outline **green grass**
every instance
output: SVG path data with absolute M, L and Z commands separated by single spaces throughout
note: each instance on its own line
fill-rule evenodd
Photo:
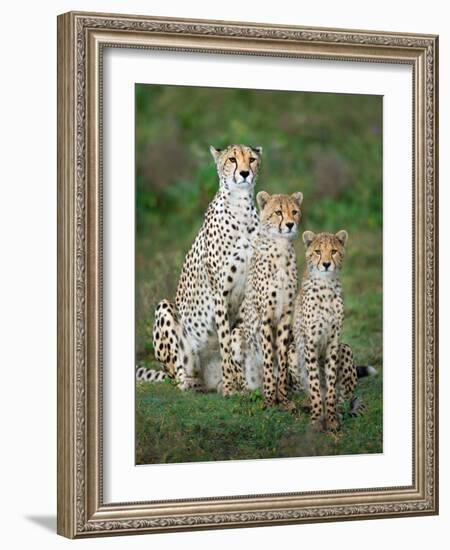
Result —
M 382 452 L 382 408 L 380 400 L 376 397 L 381 391 L 381 378 L 362 379 L 357 392 L 369 406 L 364 416 L 352 417 L 344 413 L 342 427 L 336 436 L 330 433 L 316 433 L 311 430 L 308 415 L 300 410 L 300 395 L 294 397 L 300 411 L 288 414 L 276 408 L 263 409 L 263 400 L 259 392 L 224 398 L 217 394 L 198 394 L 191 392 L 181 392 L 171 383 L 137 383 L 137 443 L 136 464 L 190 462 L 218 460 L 234 460 Z
M 382 144 L 381 139 L 382 99 L 374 96 L 235 90 L 141 85 L 136 89 L 136 359 L 141 364 L 156 368 L 151 339 L 155 305 L 163 298 L 173 299 L 184 257 L 201 225 L 205 209 L 217 190 L 217 176 L 208 148 L 210 144 L 220 147 L 232 142 L 264 146 L 263 163 L 256 190 L 289 193 L 300 190 L 304 193 L 302 230 L 335 231 L 346 228 L 350 236 L 342 276 L 346 313 L 343 340 L 352 346 L 357 364 L 371 364 L 379 370 L 379 376 L 360 380 L 357 390 L 369 409 L 362 418 L 345 417 L 339 435 L 312 433 L 305 413 L 291 414 L 274 409 L 263 410 L 259 393 L 226 398 L 212 394 L 182 393 L 169 383 L 138 383 L 136 396 L 137 464 L 382 452 Z M 296 247 L 299 273 L 304 269 L 304 249 L 299 237 Z

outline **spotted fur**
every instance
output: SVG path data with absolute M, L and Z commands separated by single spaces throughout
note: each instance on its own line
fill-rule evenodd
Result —
M 222 391 L 224 395 L 230 395 L 242 386 L 242 374 L 236 371 L 229 357 L 231 330 L 243 298 L 248 266 L 259 227 L 259 219 L 253 197 L 254 188 L 260 165 L 262 148 L 242 145 L 231 145 L 223 150 L 209 148 L 216 164 L 219 180 L 219 190 L 206 211 L 204 222 L 186 257 L 179 280 L 175 303 L 163 300 L 157 305 L 153 333 L 155 356 L 169 376 L 176 379 L 181 389 L 191 388 Z
M 162 370 L 150 369 L 143 366 L 136 366 L 136 380 L 139 382 L 161 382 L 169 378 L 167 373 Z
M 293 376 L 303 387 L 307 388 L 313 428 L 317 430 L 328 429 L 333 431 L 338 429 L 337 402 L 345 399 L 350 400 L 355 413 L 363 406 L 354 400 L 354 391 L 357 380 L 357 370 L 354 364 L 351 347 L 340 342 L 344 318 L 344 306 L 339 275 L 343 262 L 348 236 L 347 231 L 340 231 L 334 235 L 330 233 L 320 233 L 316 235 L 310 231 L 304 231 L 303 238 L 306 248 L 306 268 L 300 291 L 296 299 L 295 306 L 293 331 L 294 341 L 290 351 L 290 364 L 294 365 Z
M 246 386 L 250 389 L 263 388 L 265 405 L 270 406 L 280 403 L 283 408 L 290 408 L 287 383 L 288 373 L 287 356 L 292 313 L 297 286 L 297 273 L 295 251 L 292 241 L 296 235 L 301 214 L 300 207 L 303 197 L 301 193 L 290 195 L 271 195 L 261 190 L 257 197 L 257 201 L 260 208 L 260 232 L 255 242 L 255 249 L 251 259 L 248 277 L 245 289 L 245 297 L 240 310 L 239 321 L 231 336 L 231 356 L 236 370 L 242 371 L 245 375 Z

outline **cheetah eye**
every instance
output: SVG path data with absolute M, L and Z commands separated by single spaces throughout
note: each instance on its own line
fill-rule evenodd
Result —
M 320 250 L 315 250 L 314 252 L 318 255 L 322 254 L 321 253 Z
M 275 210 L 275 214 L 279 216 L 283 215 L 282 214 L 282 211 L 281 210 L 277 210 L 276 212 Z
M 297 210 L 293 210 L 292 213 L 293 217 L 294 216 L 298 214 L 298 211 Z
M 337 250 L 333 249 L 332 251 L 331 249 L 331 254 L 333 255 L 337 253 Z
M 229 159 L 232 163 L 236 164 L 237 162 L 235 157 L 230 157 Z
M 257 160 L 255 159 L 257 158 L 252 157 L 250 157 L 249 162 L 252 163 Z

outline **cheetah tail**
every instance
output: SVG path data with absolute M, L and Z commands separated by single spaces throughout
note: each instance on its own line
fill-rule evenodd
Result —
M 366 405 L 361 398 L 354 396 L 351 401 L 350 404 L 350 410 L 349 412 L 350 416 L 355 417 L 364 415 L 366 411 Z
M 358 379 L 361 378 L 368 376 L 375 376 L 378 374 L 378 370 L 372 366 L 367 365 L 369 366 L 356 366 L 357 376 Z
M 160 382 L 164 381 L 165 379 L 169 378 L 168 374 L 161 370 L 150 369 L 142 366 L 136 368 L 136 381 Z

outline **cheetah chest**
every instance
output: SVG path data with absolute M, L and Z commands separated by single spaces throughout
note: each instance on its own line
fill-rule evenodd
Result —
M 343 318 L 343 304 L 341 296 L 337 288 L 318 284 L 313 286 L 305 297 L 304 312 L 304 327 L 309 337 L 313 339 L 319 351 L 324 352 L 328 343 L 341 329 Z
M 250 261 L 252 253 L 252 245 L 249 239 L 245 237 L 239 237 L 236 242 L 231 252 L 226 271 L 226 276 L 230 289 L 229 305 L 231 314 L 235 316 L 239 310 L 245 294 L 245 288 Z
M 297 277 L 296 273 L 295 260 L 292 256 L 290 249 L 284 251 L 278 247 L 273 255 L 277 257 L 275 264 L 272 277 L 268 286 L 268 300 L 273 302 L 274 310 L 274 317 L 278 322 L 287 311 L 292 309 L 292 303 L 296 287 L 296 281 Z
M 286 264 L 278 268 L 275 274 L 269 293 L 270 296 L 275 297 L 275 301 L 274 316 L 276 320 L 280 320 L 285 311 L 290 308 L 292 300 L 292 282 L 286 270 Z

